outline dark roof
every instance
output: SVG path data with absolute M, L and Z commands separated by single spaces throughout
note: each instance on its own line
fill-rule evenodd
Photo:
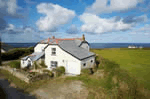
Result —
M 29 58 L 33 61 L 35 61 L 41 58 L 44 54 L 44 52 L 35 52 L 31 54 L 20 59 L 25 60 Z
M 62 49 L 69 53 L 80 60 L 84 59 L 88 57 L 94 56 L 95 54 L 91 52 L 90 52 L 87 50 L 81 47 L 79 47 L 79 46 L 76 42 L 75 40 L 65 40 L 61 42 L 60 41 L 59 45 Z
M 1 48 L 6 51 L 11 50 L 9 49 L 13 49 L 13 47 L 7 44 L 3 43 L 1 43 Z

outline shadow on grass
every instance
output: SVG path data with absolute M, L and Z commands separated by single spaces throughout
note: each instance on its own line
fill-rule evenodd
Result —
M 21 98 L 26 99 L 36 99 L 36 97 L 34 96 L 29 95 L 31 94 L 25 93 L 24 93 L 20 91 L 15 88 L 11 87 L 8 81 L 9 80 L 1 79 L 0 80 L 0 85 L 1 95 L 0 96 L 3 98 L 0 98 L 1 99 L 23 99 Z

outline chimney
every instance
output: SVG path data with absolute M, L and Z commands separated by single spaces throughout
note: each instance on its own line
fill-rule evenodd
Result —
M 48 40 L 48 44 L 50 40 L 50 39 L 49 37 Z
M 85 41 L 85 37 L 83 33 L 82 38 L 82 40 Z
M 52 39 L 55 39 L 55 36 L 52 36 Z

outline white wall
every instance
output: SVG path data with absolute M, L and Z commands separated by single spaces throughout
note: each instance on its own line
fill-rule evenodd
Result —
M 81 43 L 83 44 L 79 47 L 81 47 L 88 50 L 88 52 L 90 48 L 88 44 L 86 43 Z
M 5 53 L 6 51 L 2 49 L 1 48 L 1 53 Z
M 90 57 L 81 61 L 81 69 L 89 68 L 93 68 L 91 67 L 94 66 L 95 62 L 95 56 L 91 56 L 93 57 Z M 82 65 L 85 63 L 86 63 L 86 66 Z M 91 62 L 92 59 L 93 62 Z
M 49 44 L 37 44 L 34 48 L 34 52 L 42 52 L 42 48 L 43 49 Z
M 81 68 L 81 61 L 77 59 L 60 48 L 59 46 L 55 45 L 49 45 L 45 50 L 45 63 L 48 67 L 49 70 L 51 66 L 51 63 L 49 62 L 53 61 L 57 61 L 58 62 L 58 66 L 63 66 L 67 69 L 70 64 L 72 66 L 77 68 L 73 68 L 77 70 L 73 70 L 75 71 L 75 74 L 80 74 Z M 56 55 L 55 56 L 51 55 L 51 48 L 56 48 Z M 68 73 L 67 70 L 66 73 Z
M 28 63 L 28 59 L 29 60 L 31 61 L 31 65 L 33 65 L 33 63 L 29 57 L 27 60 L 21 60 L 21 68 L 23 68 L 27 67 Z

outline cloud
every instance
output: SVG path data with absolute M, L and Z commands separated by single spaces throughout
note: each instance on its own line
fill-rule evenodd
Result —
M 117 31 L 125 31 L 130 29 L 135 25 L 137 25 L 133 23 L 127 24 L 122 21 L 124 20 L 119 17 L 113 17 L 109 19 L 103 18 L 102 18 L 94 14 L 86 13 L 83 14 L 79 16 L 80 20 L 84 23 L 83 24 L 81 27 L 81 31 L 83 32 L 90 33 L 103 33 Z
M 0 30 L 1 30 L 5 29 L 7 25 L 6 21 L 2 18 L 0 16 Z
M 147 34 L 145 35 L 150 34 L 150 25 L 149 24 L 145 24 L 144 26 L 137 29 L 138 28 L 134 28 L 128 33 L 133 34 Z
M 91 6 L 87 7 L 86 12 L 90 13 L 88 12 L 97 14 L 104 13 L 109 13 L 115 11 L 123 11 L 131 9 L 136 7 L 138 4 L 143 2 L 143 0 L 96 0 Z M 109 6 L 108 4 L 109 2 Z
M 36 2 L 34 1 L 29 0 L 25 0 L 26 3 L 29 4 L 36 4 Z
M 146 22 L 148 20 L 147 15 L 144 15 L 136 17 L 132 15 L 133 16 L 128 16 L 123 19 L 123 22 L 129 24 L 133 23 L 137 23 Z
M 21 15 L 16 12 L 22 7 L 20 7 L 17 5 L 17 1 L 15 0 L 0 0 L 0 10 L 1 8 L 0 13 L 1 15 L 0 16 L 8 16 L 17 17 L 21 17 Z
M 29 26 L 23 27 L 15 27 L 13 24 L 9 24 L 6 29 L 2 31 L 2 41 L 5 42 L 36 42 L 40 40 L 41 38 L 40 39 L 40 34 L 33 28 Z
M 66 24 L 70 21 L 75 17 L 75 12 L 72 10 L 70 10 L 66 8 L 60 6 L 56 4 L 48 3 L 40 3 L 42 4 L 37 5 L 37 9 L 38 13 L 40 13 L 44 15 L 45 16 L 40 17 L 40 18 L 36 23 L 36 24 L 40 31 L 55 31 L 57 30 L 59 26 Z
M 15 28 L 16 27 L 12 24 L 8 24 L 8 27 L 7 25 L 6 30 L 14 30 Z
M 70 34 L 75 34 L 79 32 L 77 28 L 73 23 L 67 30 L 66 32 Z

